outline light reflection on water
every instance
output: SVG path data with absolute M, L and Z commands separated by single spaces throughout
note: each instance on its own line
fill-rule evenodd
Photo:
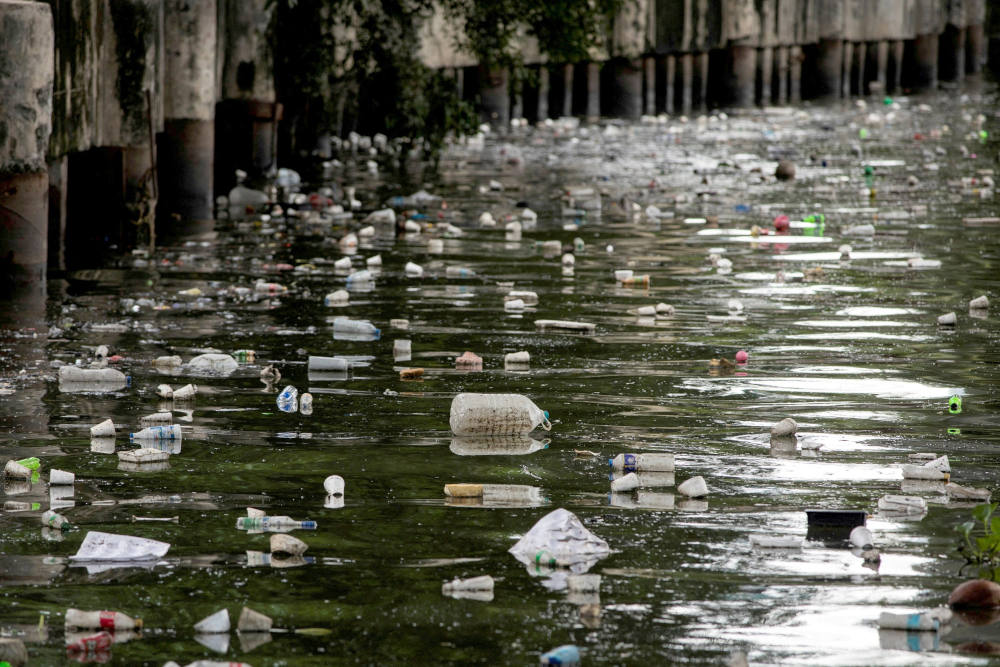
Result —
M 992 108 L 993 99 L 939 97 L 926 113 L 905 102 L 899 123 L 876 127 L 862 148 L 882 161 L 877 199 L 864 195 L 855 124 L 877 110 L 811 108 L 812 120 L 778 113 L 715 120 L 699 133 L 698 122 L 583 127 L 579 142 L 550 130 L 487 139 L 483 149 L 445 155 L 442 176 L 425 185 L 448 200 L 445 219 L 465 232 L 430 254 L 425 233 L 396 238 L 386 228 L 359 243 L 352 267 L 378 253 L 384 260 L 373 284 L 356 284 L 332 267 L 342 226 L 276 219 L 264 225 L 219 221 L 217 238 L 165 248 L 147 268 L 125 256 L 117 267 L 50 280 L 48 318 L 3 334 L 0 370 L 19 391 L 0 402 L 5 456 L 37 456 L 79 474 L 73 495 L 55 498 L 79 526 L 170 541 L 167 565 L 93 573 L 64 567 L 86 530 L 41 538 L 37 515 L 52 499 L 44 485 L 8 486 L 2 500 L 28 504 L 0 515 L 0 629 L 34 625 L 43 611 L 57 629 L 65 607 L 114 608 L 147 618 L 148 636 L 113 648 L 116 664 L 222 657 L 192 640 L 191 624 L 224 605 L 235 615 L 244 604 L 271 615 L 279 627 L 331 627 L 328 637 L 281 635 L 253 649 L 233 640 L 224 658 L 259 664 L 319 665 L 331 662 L 531 663 L 555 644 L 578 643 L 588 664 L 721 664 L 732 648 L 747 650 L 752 664 L 914 664 L 914 656 L 875 630 L 880 610 L 919 610 L 940 604 L 959 580 L 953 526 L 968 518 L 969 504 L 946 503 L 934 488 L 907 487 L 930 502 L 927 516 L 912 521 L 875 514 L 868 522 L 884 555 L 877 573 L 839 542 L 807 540 L 798 552 L 750 549 L 749 533 L 809 536 L 804 509 L 875 509 L 878 497 L 902 491 L 900 466 L 914 450 L 950 454 L 955 480 L 975 486 L 996 485 L 1000 448 L 990 391 L 1000 383 L 997 318 L 967 319 L 965 303 L 977 294 L 1000 295 L 994 230 L 962 227 L 960 217 L 992 215 L 992 202 L 965 198 L 924 167 L 923 148 L 951 151 L 939 161 L 958 177 L 992 164 L 993 146 L 977 147 L 981 160 L 960 159 L 952 138 L 915 143 L 912 126 L 968 128 L 961 113 Z M 565 572 L 534 572 L 506 552 L 537 519 L 557 506 L 570 509 L 613 550 L 589 570 L 602 575 L 597 618 L 565 594 Z M 448 428 L 449 400 L 459 391 L 522 392 L 552 414 L 553 431 L 501 441 L 453 437 Z M 93 449 L 85 427 L 107 417 L 131 431 L 138 415 L 168 409 L 185 428 L 183 449 L 163 472 L 124 472 L 104 444 Z M 71 361 L 103 342 L 122 355 L 132 386 L 105 394 L 60 392 L 47 361 Z M 278 515 L 314 519 L 320 527 L 303 535 L 314 562 L 264 563 L 268 538 L 232 529 L 247 505 Z M 672 479 L 647 477 L 638 492 L 609 498 L 608 459 L 623 451 L 673 453 L 677 464 Z M 192 355 L 209 348 L 257 350 L 257 360 L 227 377 L 153 370 L 148 361 L 162 354 Z M 421 187 L 417 177 L 366 174 L 363 164 L 335 173 L 331 183 L 356 185 L 366 211 Z M 825 236 L 752 237 L 782 212 L 796 220 L 826 213 Z M 492 601 L 442 597 L 441 582 L 488 573 L 497 579 Z M 564 218 L 560 192 L 581 185 L 605 190 L 600 215 L 584 207 Z M 279 412 L 274 396 L 286 383 L 315 394 L 313 415 Z M 379 340 L 333 338 L 333 316 L 370 320 L 383 330 Z M 508 241 L 502 227 L 522 199 L 538 213 L 538 228 Z M 780 151 L 794 153 L 800 178 L 789 185 L 750 176 L 755 165 L 770 175 Z M 192 381 L 203 391 L 190 406 L 159 401 L 152 387 Z M 767 428 L 787 415 L 801 424 L 793 448 L 771 447 Z M 497 495 L 466 503 L 444 497 L 443 485 L 480 482 Z M 598 325 L 594 335 L 537 330 L 537 319 L 584 320 Z M 290 292 L 270 302 L 237 295 L 257 279 L 284 283 Z M 347 356 L 355 365 L 343 373 L 308 372 L 307 355 Z M 539 302 L 516 314 L 502 309 L 509 286 L 538 292 Z M 64 659 L 60 634 L 29 648 L 40 664 Z M 685 499 L 676 486 L 699 474 L 711 490 L 706 499 Z M 942 641 L 920 664 L 969 663 Z M 614 282 L 615 269 L 651 275 L 650 287 L 628 288 Z M 484 357 L 483 371 L 456 370 L 453 358 L 468 349 Z M 900 265 L 915 256 L 943 258 L 943 270 L 913 271 Z M 333 472 L 347 481 L 344 498 L 326 498 L 321 481 Z M 524 349 L 532 355 L 528 369 L 504 370 L 503 354 Z M 676 306 L 673 316 L 639 319 L 636 309 L 661 302 Z M 559 261 L 578 235 L 586 243 L 570 272 Z M 706 316 L 726 317 L 733 297 L 743 301 L 745 319 L 708 323 Z M 347 286 L 348 305 L 324 308 L 322 295 Z M 266 387 L 257 377 L 268 363 L 278 366 L 283 379 Z M 179 517 L 179 524 L 131 523 L 140 514 Z M 959 313 L 954 332 L 937 328 L 936 313 Z M 392 358 L 395 339 L 412 340 L 410 359 Z M 872 223 L 876 235 L 843 237 L 846 227 Z M 709 365 L 747 350 L 746 366 Z M 406 366 L 426 369 L 420 382 L 399 380 Z M 948 396 L 966 399 L 962 415 L 947 414 Z M 486 209 L 501 221 L 494 230 L 476 225 Z M 476 276 L 449 279 L 448 266 L 470 267 Z M 729 273 L 711 265 L 709 251 L 733 262 Z M 654 222 L 641 213 L 651 203 L 667 213 Z M 408 260 L 425 267 L 420 279 L 405 275 Z M 157 304 L 131 309 L 123 300 L 143 297 Z M 910 172 L 922 176 L 920 191 L 905 184 Z M 551 240 L 561 247 L 546 257 L 539 243 Z M 479 190 L 496 177 L 504 191 Z M 850 243 L 850 261 L 831 249 Z M 391 328 L 392 318 L 409 319 L 408 329 Z M 285 272 L 278 263 L 316 267 Z M 178 295 L 196 286 L 202 297 Z

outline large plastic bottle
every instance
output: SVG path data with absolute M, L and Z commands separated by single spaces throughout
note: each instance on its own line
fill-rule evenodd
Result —
M 538 426 L 542 426 L 546 431 L 551 429 L 548 412 L 542 410 L 525 396 L 516 394 L 494 394 L 460 393 L 453 399 L 450 412 L 450 425 L 453 432 L 458 435 L 512 435 L 528 433 Z
M 333 329 L 335 335 L 342 334 L 371 336 L 375 339 L 380 338 L 380 330 L 368 321 L 362 320 L 355 320 L 344 317 L 338 317 L 334 319 Z
M 130 433 L 130 440 L 178 440 L 182 439 L 182 430 L 180 425 L 175 424 L 167 426 L 151 426 L 144 428 L 139 431 L 134 433 Z
M 112 630 L 130 630 L 142 628 L 142 619 L 134 619 L 127 615 L 116 611 L 86 611 L 70 608 L 65 614 L 65 627 L 70 628 L 76 628 L 85 629 L 98 628 Z
M 669 472 L 674 471 L 674 459 L 673 454 L 666 454 L 651 453 L 647 454 L 620 454 L 608 461 L 613 471 L 632 472 Z
M 43 513 L 41 517 L 41 523 L 44 526 L 61 530 L 70 526 L 68 519 L 64 516 L 50 509 Z

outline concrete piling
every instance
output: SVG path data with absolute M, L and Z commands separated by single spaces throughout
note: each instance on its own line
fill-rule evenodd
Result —
M 568 117 L 573 115 L 573 100 L 574 78 L 574 64 L 567 64 L 563 66 L 563 99 L 561 115 Z
M 729 47 L 732 76 L 732 84 L 733 105 L 739 107 L 751 107 L 754 103 L 756 64 L 756 50 L 753 46 L 733 44 Z
M 0 295 L 9 296 L 18 293 L 44 291 L 47 258 L 49 178 L 46 160 L 51 124 L 54 75 L 54 32 L 51 10 L 47 4 L 0 0 L 0 106 L 6 110 L 0 120 Z
M 587 119 L 595 120 L 600 117 L 601 103 L 601 63 L 593 62 L 586 63 L 586 108 L 585 115 Z
M 616 116 L 633 119 L 639 118 L 642 113 L 642 77 L 643 73 L 641 59 L 625 59 L 614 59 L 610 64 L 612 68 L 611 75 L 612 86 L 611 95 L 611 113 Z M 591 102 L 594 98 L 589 82 L 599 78 L 592 76 L 590 67 L 588 65 L 588 116 L 593 118 Z
M 686 53 L 681 55 L 682 82 L 681 111 L 684 114 L 689 114 L 692 109 L 692 93 L 694 65 L 694 54 Z
M 794 104 L 801 101 L 802 64 L 804 57 L 801 46 L 792 46 L 789 52 L 789 101 Z
M 539 122 L 547 119 L 549 115 L 548 106 L 548 99 L 550 91 L 550 76 L 548 67 L 543 64 L 538 68 L 538 94 L 536 112 L 536 118 Z
M 849 98 L 851 95 L 852 70 L 854 51 L 854 44 L 850 42 L 844 42 L 842 46 L 842 51 L 843 63 L 840 77 L 841 85 L 841 98 Z
M 481 66 L 479 68 L 481 115 L 483 121 L 499 127 L 504 127 L 510 122 L 509 71 L 505 68 Z
M 891 59 L 894 65 L 893 70 L 892 84 L 890 88 L 890 92 L 895 92 L 901 90 L 904 49 L 904 44 L 903 40 L 893 40 L 891 44 Z
M 788 100 L 788 88 L 790 72 L 790 49 L 787 47 L 779 47 L 777 50 L 777 76 L 778 80 L 777 93 L 777 102 L 781 105 L 787 104 Z
M 817 90 L 817 97 L 824 98 L 835 98 L 841 94 L 841 75 L 843 55 L 843 42 L 839 39 L 823 39 L 819 41 L 816 66 L 817 74 L 816 84 Z
M 656 111 L 656 60 L 651 57 L 645 57 L 642 62 L 644 77 L 644 113 L 647 115 L 655 115 Z
M 855 45 L 855 52 L 854 57 L 855 66 L 854 75 L 855 75 L 853 87 L 859 97 L 867 94 L 866 86 L 867 82 L 866 74 L 867 66 L 867 45 L 864 41 Z
M 215 128 L 217 11 L 216 0 L 204 0 L 194 3 L 183 0 L 164 0 L 164 45 L 165 51 L 164 74 L 164 130 L 158 144 L 160 197 L 158 212 L 160 232 L 169 235 L 210 231 L 212 225 Z
M 876 69 L 876 81 L 878 82 L 880 90 L 884 93 L 888 90 L 887 70 L 889 54 L 889 43 L 884 40 L 880 40 L 876 46 L 877 54 L 876 58 L 877 62 Z
M 760 104 L 763 106 L 771 105 L 773 92 L 774 49 L 770 47 L 765 47 L 760 50 L 758 61 L 759 61 L 761 88 L 760 99 Z
M 967 74 L 978 74 L 981 72 L 985 51 L 984 28 L 982 24 L 975 24 L 966 27 L 966 39 L 965 70 Z
M 919 89 L 936 89 L 938 81 L 939 38 L 937 34 L 930 33 L 916 36 L 913 42 L 913 52 L 914 56 L 913 69 L 913 85 Z
M 675 84 L 676 72 L 676 58 L 673 54 L 666 57 L 664 73 L 665 79 L 664 85 L 665 95 L 665 113 L 670 114 L 674 113 Z

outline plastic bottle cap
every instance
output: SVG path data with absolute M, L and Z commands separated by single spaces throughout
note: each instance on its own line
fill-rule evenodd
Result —
M 613 467 L 613 459 L 608 459 L 609 468 L 610 467 L 614 468 Z
M 543 411 L 543 415 L 547 421 L 550 417 L 550 415 L 548 411 Z

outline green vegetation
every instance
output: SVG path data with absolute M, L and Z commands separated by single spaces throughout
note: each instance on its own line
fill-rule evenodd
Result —
M 453 79 L 420 63 L 417 52 L 419 27 L 439 6 L 448 18 L 465 30 L 456 47 L 469 51 L 486 67 L 511 67 L 516 81 L 524 77 L 524 69 L 517 48 L 520 35 L 536 36 L 541 50 L 554 62 L 569 62 L 586 59 L 589 48 L 602 43 L 610 17 L 616 11 L 622 0 L 559 0 L 553 3 L 524 0 L 444 0 L 436 4 L 428 0 L 271 0 L 275 9 L 272 29 L 275 47 L 275 74 L 278 97 L 286 109 L 281 154 L 306 157 L 323 135 L 342 135 L 353 130 L 366 134 L 382 132 L 391 137 L 420 137 L 427 153 L 436 154 L 448 136 L 473 132 L 478 123 L 472 101 L 462 99 Z
M 972 511 L 972 519 L 956 527 L 963 537 L 963 542 L 959 547 L 959 551 L 970 564 L 979 565 L 978 577 L 996 581 L 1000 581 L 1000 516 L 994 516 L 998 506 L 995 502 L 976 506 Z

